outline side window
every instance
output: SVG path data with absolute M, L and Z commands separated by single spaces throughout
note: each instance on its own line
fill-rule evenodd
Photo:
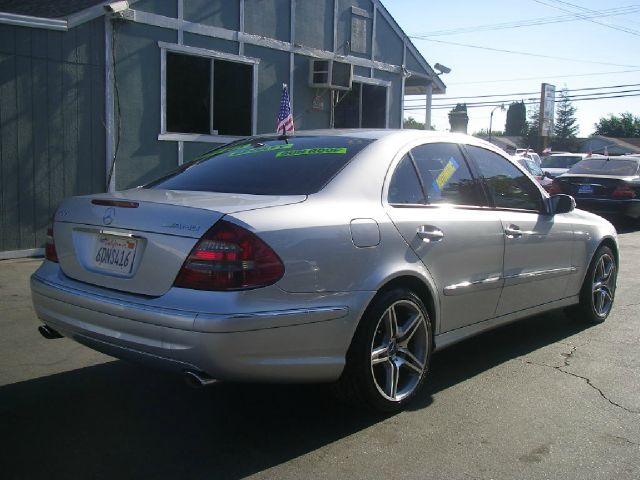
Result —
M 419 145 L 411 151 L 422 182 L 427 193 L 427 200 L 429 204 L 446 204 L 484 206 L 483 196 L 479 185 L 473 178 L 457 144 L 439 143 Z
M 230 135 L 249 136 L 252 132 L 253 66 L 246 63 L 217 58 L 192 55 L 166 50 L 166 69 L 164 76 L 166 103 L 163 113 L 165 120 L 164 133 Z
M 473 146 L 466 147 L 478 166 L 480 172 L 484 178 L 497 208 L 519 209 L 540 211 L 542 206 L 542 200 L 540 192 L 529 178 L 509 161 L 498 154 L 485 149 Z
M 393 174 L 390 184 L 388 194 L 388 202 L 392 204 L 425 204 L 424 194 L 412 162 L 409 156 L 405 155 L 398 164 Z

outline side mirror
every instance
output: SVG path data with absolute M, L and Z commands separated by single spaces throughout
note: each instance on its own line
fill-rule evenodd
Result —
M 576 206 L 575 200 L 572 196 L 564 194 L 558 194 L 552 196 L 548 199 L 549 213 L 553 215 L 557 214 L 568 213 L 574 210 Z

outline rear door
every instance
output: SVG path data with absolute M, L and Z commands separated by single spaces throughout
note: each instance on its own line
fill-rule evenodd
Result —
M 542 193 L 532 180 L 507 159 L 490 150 L 468 145 L 466 149 L 485 182 L 486 188 L 489 193 L 501 222 L 505 241 L 504 266 L 504 286 L 497 313 L 499 315 L 507 314 L 563 298 L 566 294 L 567 276 L 575 273 L 576 269 L 572 264 L 572 254 L 574 246 L 573 226 L 569 215 L 548 215 L 545 211 Z
M 396 166 L 388 187 L 386 207 L 388 214 L 407 243 L 421 259 L 436 283 L 441 304 L 440 333 L 452 330 L 489 319 L 494 316 L 502 285 L 501 279 L 504 241 L 501 222 L 497 213 L 488 207 L 479 183 L 473 178 L 458 145 L 450 143 L 432 143 L 417 146 L 405 155 Z

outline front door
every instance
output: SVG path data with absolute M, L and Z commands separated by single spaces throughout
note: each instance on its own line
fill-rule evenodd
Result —
M 572 256 L 574 241 L 572 223 L 563 215 L 550 215 L 545 212 L 542 194 L 533 181 L 513 164 L 498 154 L 482 148 L 470 146 L 467 149 L 484 179 L 501 221 L 505 239 L 504 272 L 504 287 L 497 310 L 498 315 L 508 314 L 554 301 L 565 297 L 569 276 L 573 273 Z

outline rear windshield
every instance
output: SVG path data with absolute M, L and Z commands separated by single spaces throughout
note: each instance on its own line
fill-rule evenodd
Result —
M 573 174 L 615 175 L 618 176 L 631 176 L 636 175 L 638 168 L 638 161 L 629 159 L 587 159 L 578 163 L 571 168 L 568 173 Z
M 577 156 L 549 156 L 542 160 L 541 167 L 544 168 L 569 168 L 573 165 L 581 160 L 581 157 Z
M 168 175 L 148 184 L 144 188 L 192 191 L 201 191 L 263 195 L 306 195 L 318 192 L 359 152 L 374 140 L 339 136 L 296 136 L 284 138 L 285 137 L 252 138 L 229 144 L 205 154 Z

